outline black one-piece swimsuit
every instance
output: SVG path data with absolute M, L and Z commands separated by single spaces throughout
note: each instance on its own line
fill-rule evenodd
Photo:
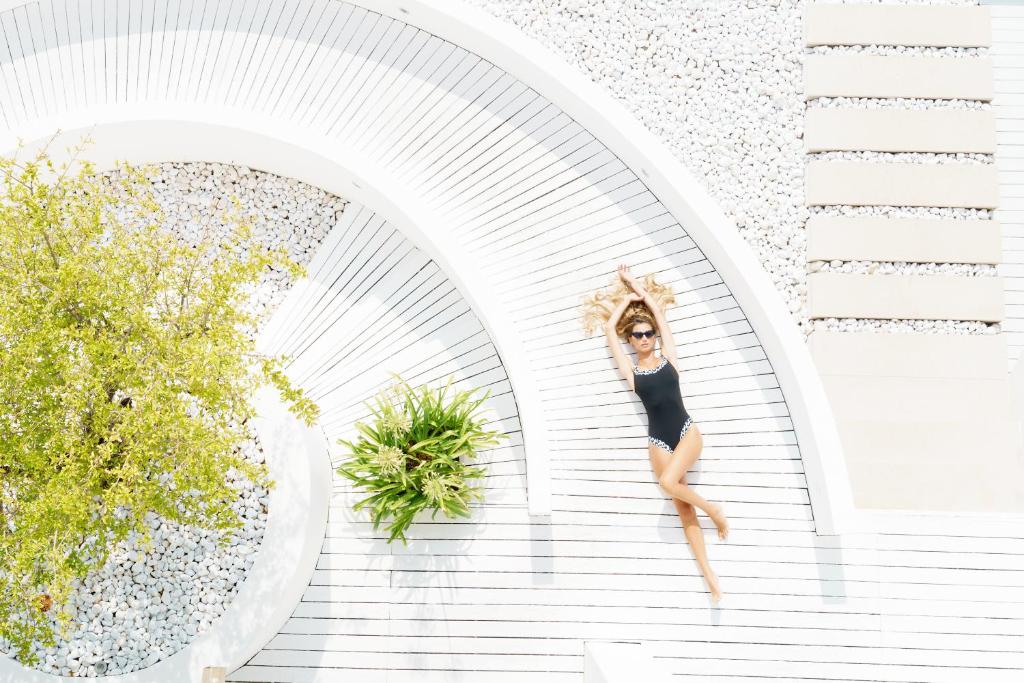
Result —
M 679 386 L 679 378 L 676 370 L 666 357 L 662 357 L 660 364 L 653 369 L 642 369 L 634 366 L 634 386 L 646 409 L 649 423 L 648 431 L 650 443 L 658 446 L 671 453 L 675 448 L 693 422 L 684 407 Z

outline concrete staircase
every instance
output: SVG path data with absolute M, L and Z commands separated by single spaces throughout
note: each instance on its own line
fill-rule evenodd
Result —
M 838 422 L 856 505 L 863 508 L 988 512 L 1024 512 L 1024 447 L 1017 391 L 1024 397 L 1024 370 L 1017 385 L 1010 385 L 1006 336 L 817 331 L 808 340 Z M 808 305 L 811 318 L 930 319 L 1002 322 L 1006 316 L 1004 278 L 867 273 L 809 272 Z M 1002 260 L 1002 240 L 998 220 L 909 219 L 815 215 L 807 224 L 809 270 L 815 271 L 817 261 L 854 260 L 986 264 L 998 265 Z M 966 207 L 992 210 L 1000 206 L 997 165 L 815 161 L 807 163 L 806 205 Z M 806 152 L 840 151 L 997 153 L 996 128 L 993 111 L 831 108 L 807 110 L 804 139 Z M 942 57 L 853 54 L 809 54 L 805 64 L 805 96 L 993 100 L 993 66 L 989 56 Z M 884 45 L 989 47 L 992 41 L 989 8 L 916 5 L 817 4 L 808 6 L 805 16 L 805 45 Z

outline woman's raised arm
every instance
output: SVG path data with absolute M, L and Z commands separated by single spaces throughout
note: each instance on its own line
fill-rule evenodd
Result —
M 620 276 L 637 294 L 650 310 L 654 317 L 661 339 L 661 347 L 662 355 L 670 361 L 678 372 L 679 366 L 676 347 L 672 333 L 664 314 L 657 302 L 628 270 L 628 266 L 621 264 L 618 269 Z
M 671 330 L 662 310 L 658 304 L 650 294 L 641 287 L 641 292 L 644 302 L 652 312 L 656 322 L 661 338 L 661 347 L 662 355 L 672 362 L 678 373 L 679 365 L 676 347 Z
M 632 364 L 622 348 L 616 333 L 616 327 L 623 313 L 630 303 L 639 300 L 639 295 L 634 294 L 622 300 L 619 305 L 613 312 L 604 326 L 607 342 L 621 374 L 629 385 L 631 391 L 634 390 L 634 374 Z

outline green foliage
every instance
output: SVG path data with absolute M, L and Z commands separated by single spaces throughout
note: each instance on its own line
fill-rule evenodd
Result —
M 207 236 L 193 246 L 165 230 L 163 212 L 150 194 L 147 171 L 119 163 L 120 180 L 100 177 L 85 160 L 77 176 L 69 174 L 71 163 L 56 169 L 44 150 L 29 162 L 0 158 L 0 369 L 0 634 L 28 664 L 30 643 L 54 644 L 54 631 L 40 595 L 51 595 L 54 607 L 62 608 L 79 578 L 104 564 L 111 549 L 134 531 L 149 546 L 152 538 L 144 517 L 151 511 L 175 522 L 224 531 L 223 542 L 242 524 L 230 506 L 239 493 L 225 481 L 232 467 L 257 485 L 271 486 L 265 465 L 255 466 L 242 458 L 236 447 L 250 435 L 245 423 L 254 415 L 249 399 L 260 384 L 273 383 L 300 417 L 311 423 L 317 415 L 316 405 L 291 386 L 280 367 L 285 360 L 256 354 L 253 334 L 258 320 L 244 306 L 263 273 L 273 266 L 297 276 L 303 271 L 282 252 L 270 251 L 251 242 L 251 227 L 234 212 L 221 214 L 232 234 L 220 245 Z M 71 617 L 59 608 L 56 621 L 66 627 Z M 117 212 L 132 216 L 123 223 Z
M 355 443 L 342 439 L 337 443 L 347 447 L 351 457 L 336 471 L 373 494 L 353 505 L 355 511 L 369 506 L 375 531 L 387 517 L 391 517 L 389 544 L 397 537 L 407 546 L 405 531 L 420 510 L 433 508 L 433 519 L 441 510 L 450 518 L 470 516 L 470 501 L 483 499 L 482 487 L 473 487 L 469 481 L 485 476 L 483 468 L 462 461 L 474 458 L 478 449 L 494 445 L 508 436 L 500 432 L 484 430 L 475 410 L 489 397 L 489 390 L 479 399 L 471 399 L 473 391 L 457 391 L 451 401 L 446 401 L 446 394 L 452 383 L 451 377 L 443 388 L 433 389 L 424 386 L 415 391 L 396 374 L 397 384 L 376 395 L 374 407 L 366 404 L 373 414 L 372 424 L 355 423 L 360 436 Z

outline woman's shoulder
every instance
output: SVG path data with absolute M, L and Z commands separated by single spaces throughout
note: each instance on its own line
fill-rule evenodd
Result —
M 677 359 L 667 356 L 663 356 L 663 359 L 668 362 L 677 373 L 679 372 L 678 361 Z

